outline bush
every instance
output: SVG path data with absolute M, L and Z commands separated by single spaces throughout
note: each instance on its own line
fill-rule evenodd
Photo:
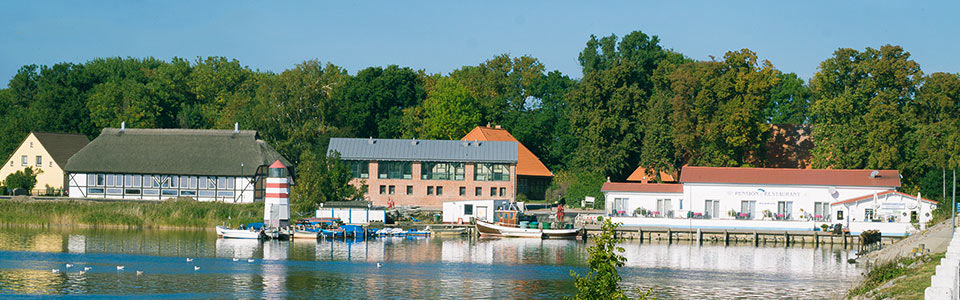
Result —
M 552 189 L 558 191 L 563 194 L 568 206 L 579 207 L 582 200 L 587 196 L 595 197 L 596 202 L 592 208 L 604 208 L 604 196 L 601 189 L 606 179 L 602 174 L 583 170 L 563 170 L 558 172 L 552 184 Z
M 34 171 L 32 167 L 27 167 L 27 168 L 8 175 L 4 182 L 5 186 L 10 189 L 17 189 L 17 188 L 29 191 L 33 190 L 35 186 L 37 181 L 36 176 L 40 173 Z

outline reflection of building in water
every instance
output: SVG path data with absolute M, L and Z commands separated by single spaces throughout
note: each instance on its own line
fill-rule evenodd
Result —
M 389 239 L 371 239 L 367 241 L 360 240 L 354 241 L 349 239 L 345 241 L 343 240 L 329 239 L 318 242 L 316 246 L 316 254 L 318 260 L 353 261 L 378 262 L 387 261 L 384 255 L 385 251 L 385 244 L 389 243 Z
M 69 236 L 67 243 L 67 248 L 70 253 L 86 253 L 86 237 L 82 235 L 74 235 Z
M 240 258 L 253 258 L 256 251 L 260 248 L 260 244 L 259 240 L 251 239 L 227 239 L 221 238 L 216 240 L 216 257 L 233 258 L 233 257 Z
M 734 272 L 746 272 L 764 274 L 788 274 L 792 276 L 819 276 L 825 273 L 834 273 L 857 272 L 855 265 L 846 264 L 845 259 L 839 260 L 834 259 L 835 252 L 828 248 L 813 249 L 798 247 L 787 248 L 777 247 L 750 247 L 711 245 L 698 246 L 682 245 L 624 243 L 620 245 L 626 250 L 623 254 L 627 258 L 626 267 L 655 268 L 667 268 L 684 270 Z
M 282 261 L 276 262 L 276 260 L 287 260 L 289 251 L 289 243 L 275 240 L 263 242 L 263 257 L 265 261 L 262 262 L 263 297 L 269 299 L 281 299 L 286 298 L 286 281 L 287 273 L 285 262 Z

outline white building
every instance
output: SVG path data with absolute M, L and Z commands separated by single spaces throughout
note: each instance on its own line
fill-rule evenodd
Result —
M 315 212 L 315 217 L 320 218 L 337 218 L 346 224 L 359 225 L 366 225 L 372 222 L 377 222 L 384 223 L 386 220 L 386 209 L 383 207 L 371 206 L 367 201 L 349 201 L 347 202 L 339 202 L 321 203 L 321 205 Z
M 261 139 L 256 131 L 242 130 L 145 129 L 119 128 L 104 128 L 100 135 L 71 157 L 65 167 L 70 197 L 139 200 L 159 200 L 182 197 L 187 197 L 203 201 L 215 201 L 235 203 L 247 203 L 264 200 L 268 166 L 279 159 L 284 166 L 292 166 L 289 162 Z
M 469 224 L 471 220 L 483 220 L 489 222 L 495 222 L 495 211 L 499 208 L 506 208 L 510 204 L 509 200 L 502 199 L 496 200 L 475 200 L 447 201 L 442 204 L 442 218 L 443 223 L 454 224 L 456 223 Z
M 793 230 L 812 230 L 822 224 L 842 223 L 854 233 L 868 229 L 879 229 L 887 235 L 905 234 L 911 230 L 910 221 L 923 223 L 929 219 L 936 202 L 896 192 L 900 184 L 900 176 L 897 170 L 833 170 L 744 168 L 683 167 L 680 178 L 680 184 L 606 183 L 602 189 L 606 198 L 606 214 L 627 225 L 635 225 L 718 228 Z M 675 219 L 693 219 L 679 222 Z M 878 200 L 872 200 L 876 193 Z

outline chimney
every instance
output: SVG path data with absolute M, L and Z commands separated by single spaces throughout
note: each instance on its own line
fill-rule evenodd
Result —
M 492 127 L 491 126 L 491 123 L 488 122 L 486 126 L 488 128 Z
M 374 144 L 374 139 L 373 141 L 372 137 L 373 136 L 369 137 L 368 144 L 370 144 L 370 145 Z
M 647 184 L 649 181 L 649 180 L 647 176 L 643 176 L 641 180 L 642 185 L 643 184 Z
M 411 142 L 412 145 L 418 145 L 419 142 L 418 141 L 416 138 L 413 138 Z
M 501 129 L 501 125 L 495 125 L 496 130 L 497 129 Z
M 237 122 L 236 121 L 233 133 L 235 134 L 239 133 L 239 123 Z
M 121 127 L 120 130 L 121 134 L 123 132 L 125 132 L 125 121 L 121 123 Z

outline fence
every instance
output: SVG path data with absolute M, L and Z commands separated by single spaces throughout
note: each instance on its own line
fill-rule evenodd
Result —
M 931 278 L 931 286 L 925 289 L 924 293 L 925 299 L 960 299 L 960 269 L 960 228 L 956 228 L 945 255 L 936 268 L 936 273 Z

